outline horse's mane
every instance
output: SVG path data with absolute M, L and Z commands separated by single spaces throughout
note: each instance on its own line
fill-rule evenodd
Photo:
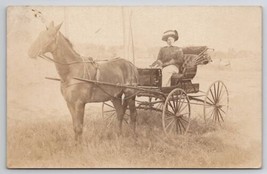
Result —
M 73 45 L 67 37 L 63 36 L 68 43 L 71 47 L 72 49 L 73 47 Z
M 70 40 L 61 33 L 60 33 L 63 38 L 64 38 L 68 45 L 72 48 L 73 52 L 79 56 L 80 58 L 81 56 L 81 55 L 75 51 L 75 48 L 74 50 L 73 45 Z

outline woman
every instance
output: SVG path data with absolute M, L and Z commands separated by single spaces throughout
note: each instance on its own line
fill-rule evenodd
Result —
M 173 46 L 173 43 L 179 39 L 178 32 L 175 30 L 169 30 L 165 32 L 164 31 L 162 38 L 162 40 L 167 42 L 167 46 L 161 48 L 159 52 L 157 60 L 150 66 L 153 67 L 162 67 L 162 87 L 165 87 L 170 86 L 171 82 L 171 77 L 173 73 L 178 73 L 181 66 L 183 62 L 183 52 L 181 48 L 176 46 Z

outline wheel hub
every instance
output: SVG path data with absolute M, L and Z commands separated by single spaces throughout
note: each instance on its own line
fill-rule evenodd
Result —
M 217 104 L 216 102 L 215 107 L 219 109 L 222 108 L 222 104 L 221 106 L 218 102 Z

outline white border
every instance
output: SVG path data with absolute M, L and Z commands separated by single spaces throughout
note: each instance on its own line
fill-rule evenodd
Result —
M 267 79 L 264 75 L 266 72 L 267 64 L 264 58 L 266 55 L 266 45 L 264 45 L 266 38 L 264 31 L 266 24 L 266 14 L 264 13 L 267 1 L 261 0 L 200 0 L 202 1 L 194 0 L 145 0 L 112 0 L 90 0 L 88 3 L 88 0 L 0 0 L 0 16 L 1 14 L 0 23 L 0 49 L 1 47 L 0 56 L 0 80 L 0 114 L 1 112 L 0 121 L 0 173 L 21 173 L 25 174 L 32 173 L 73 173 L 71 172 L 88 173 L 115 174 L 128 172 L 133 173 L 175 173 L 179 172 L 186 173 L 199 173 L 197 174 L 208 173 L 242 173 L 244 172 L 256 174 L 261 173 L 267 173 L 265 165 L 266 153 L 265 149 L 263 147 L 263 166 L 262 169 L 226 169 L 220 170 L 216 169 L 208 170 L 184 169 L 148 170 L 109 170 L 93 170 L 89 169 L 76 171 L 63 169 L 57 170 L 50 169 L 50 170 L 45 169 L 39 170 L 16 170 L 14 169 L 10 170 L 6 169 L 6 7 L 12 5 L 28 5 L 57 6 L 105 6 L 109 5 L 114 6 L 149 6 L 157 5 L 168 6 L 241 6 L 263 6 L 263 64 L 263 108 L 263 134 L 266 135 L 266 119 L 264 119 L 266 115 L 266 109 L 267 107 L 265 102 L 266 98 L 266 89 L 264 88 L 266 85 Z M 266 147 L 266 138 L 263 137 L 263 146 Z

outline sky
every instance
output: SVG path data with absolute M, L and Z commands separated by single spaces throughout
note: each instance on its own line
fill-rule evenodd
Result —
M 44 27 L 40 20 L 34 18 L 30 8 L 34 8 L 40 10 L 44 15 L 46 21 L 55 21 L 56 24 L 63 22 L 61 30 L 74 44 L 96 44 L 108 46 L 128 44 L 131 42 L 130 38 L 130 16 L 132 16 L 131 21 L 134 45 L 138 47 L 154 47 L 167 45 L 161 39 L 163 32 L 167 30 L 174 29 L 178 31 L 180 39 L 175 43 L 177 46 L 200 45 L 206 45 L 217 50 L 227 51 L 232 48 L 236 50 L 245 50 L 261 52 L 262 27 L 261 18 L 262 13 L 260 7 L 168 7 L 163 7 L 157 6 L 155 7 L 64 7 L 29 7 L 17 8 L 10 10 L 14 14 L 24 15 L 31 19 L 29 26 L 33 36 L 37 36 Z

